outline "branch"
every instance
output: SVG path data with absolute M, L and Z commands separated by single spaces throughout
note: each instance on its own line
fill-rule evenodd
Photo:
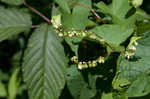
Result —
M 89 6 L 85 4 L 73 4 L 70 6 L 82 6 L 90 9 L 90 10 L 95 16 L 98 21 L 103 23 L 102 20 L 102 18 L 93 10 L 95 9 L 93 9 Z
M 26 0 L 24 0 L 24 5 L 28 8 L 30 9 L 35 13 L 45 20 L 48 24 L 51 24 L 51 20 L 47 18 L 47 17 L 42 14 L 37 10 L 26 3 Z
M 32 29 L 37 28 L 41 27 L 39 26 L 41 25 L 32 25 L 31 27 Z

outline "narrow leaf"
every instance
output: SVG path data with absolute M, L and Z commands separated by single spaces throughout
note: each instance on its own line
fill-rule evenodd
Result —
M 19 76 L 20 68 L 17 68 L 13 73 L 10 79 L 8 86 L 9 99 L 15 99 L 17 94 L 18 89 L 21 81 L 21 78 Z
M 0 81 L 0 97 L 6 97 L 7 96 L 7 92 L 4 84 Z

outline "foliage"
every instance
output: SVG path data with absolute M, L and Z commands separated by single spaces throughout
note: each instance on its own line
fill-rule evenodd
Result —
M 150 48 L 150 1 L 146 0 L 39 0 L 37 3 L 37 0 L 0 0 L 0 75 L 0 99 L 150 99 L 150 54 L 149 52 Z

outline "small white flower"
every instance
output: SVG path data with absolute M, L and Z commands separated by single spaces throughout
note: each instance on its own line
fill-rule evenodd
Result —
M 82 62 L 79 62 L 78 67 L 79 70 L 82 70 Z
M 105 42 L 105 40 L 103 39 L 101 39 L 100 42 Z
M 131 0 L 131 2 L 135 8 L 139 7 L 141 4 L 142 6 L 143 0 Z
M 88 66 L 86 62 L 81 63 L 83 64 L 83 68 L 88 68 Z
M 71 59 L 71 61 L 76 62 L 74 63 L 78 63 L 78 59 L 77 56 L 73 56 Z
M 132 45 L 130 47 L 129 45 L 129 50 L 131 50 L 135 51 L 136 49 L 136 47 Z
M 58 36 L 63 37 L 63 34 L 61 33 L 59 33 Z
M 95 60 L 93 61 L 92 62 L 92 67 L 96 67 L 97 63 L 97 61 Z
M 98 59 L 99 64 L 100 63 L 104 63 L 105 62 L 104 57 L 100 56 Z
M 95 34 L 91 34 L 93 35 L 90 35 L 90 39 L 91 38 L 95 40 L 96 39 L 96 35 Z
M 83 31 L 82 36 L 86 36 L 86 33 L 84 32 Z
M 134 45 L 136 45 L 137 47 L 138 44 L 135 40 Z
M 69 37 L 72 37 L 74 35 L 71 33 L 70 32 Z
M 125 53 L 125 57 L 127 57 L 127 59 L 131 59 L 129 58 L 134 55 L 134 52 L 130 51 L 126 51 Z

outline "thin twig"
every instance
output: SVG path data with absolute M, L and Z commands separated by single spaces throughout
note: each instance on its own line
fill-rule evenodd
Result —
M 102 20 L 102 18 L 93 10 L 95 9 L 93 9 L 89 6 L 85 4 L 73 4 L 70 6 L 82 6 L 90 9 L 90 10 L 95 16 L 98 21 L 103 23 Z
M 26 0 L 24 0 L 24 5 L 30 9 L 35 13 L 41 17 L 49 24 L 51 24 L 51 20 L 47 18 L 47 17 L 42 14 L 37 10 L 26 3 Z
M 41 27 L 39 26 L 41 25 L 32 25 L 31 27 L 32 29 L 37 28 Z

